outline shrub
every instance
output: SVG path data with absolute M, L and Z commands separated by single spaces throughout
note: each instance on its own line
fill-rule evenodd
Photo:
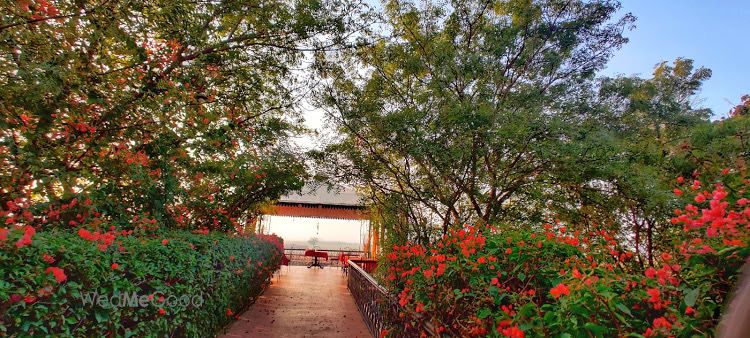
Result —
M 724 177 L 709 190 L 699 181 L 688 182 L 680 177 L 676 193 L 695 202 L 675 211 L 673 249 L 660 252 L 654 266 L 640 266 L 626 246 L 604 230 L 582 233 L 558 223 L 523 228 L 470 226 L 452 232 L 429 247 L 408 244 L 394 247 L 386 259 L 385 284 L 397 293 L 402 312 L 418 312 L 425 318 L 392 327 L 391 331 L 413 332 L 424 324 L 415 321 L 430 321 L 440 331 L 449 331 L 458 336 L 522 337 L 527 336 L 578 337 L 592 336 L 645 337 L 668 336 L 685 337 L 712 335 L 729 292 L 735 284 L 738 272 L 748 257 L 750 204 L 747 179 L 735 177 L 724 170 Z
M 198 234 L 181 231 L 165 232 L 162 236 L 136 237 L 127 232 L 96 233 L 81 229 L 78 234 L 54 231 L 28 235 L 28 231 L 6 230 L 0 232 L 0 336 L 151 336 L 212 336 L 260 294 L 279 265 L 282 253 L 277 245 L 281 240 L 274 236 L 233 237 L 220 233 Z M 129 297 L 134 294 L 145 304 L 133 303 L 128 306 L 107 306 L 112 296 Z M 120 305 L 121 299 L 115 298 L 113 305 Z M 92 293 L 99 293 L 98 302 Z

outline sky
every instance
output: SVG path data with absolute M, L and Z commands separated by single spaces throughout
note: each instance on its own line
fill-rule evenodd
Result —
M 671 61 L 679 57 L 694 59 L 696 68 L 701 66 L 711 69 L 713 73 L 711 79 L 705 82 L 699 97 L 701 106 L 713 109 L 715 119 L 726 115 L 731 108 L 740 103 L 740 97 L 744 94 L 750 94 L 750 44 L 748 40 L 748 19 L 750 19 L 750 0 L 622 0 L 623 13 L 629 12 L 637 17 L 634 29 L 624 34 L 631 40 L 621 50 L 617 51 L 605 70 L 600 74 L 609 76 L 619 74 L 649 77 L 655 65 L 662 61 Z

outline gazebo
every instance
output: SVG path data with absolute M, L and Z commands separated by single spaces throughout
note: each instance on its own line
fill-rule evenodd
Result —
M 299 218 L 354 220 L 362 221 L 363 225 L 370 220 L 369 208 L 363 201 L 363 197 L 350 187 L 330 187 L 323 185 L 306 185 L 301 191 L 282 196 L 266 213 L 266 215 L 275 216 Z M 373 258 L 377 254 L 378 232 L 372 230 L 368 223 L 366 239 L 363 244 L 362 250 L 370 253 Z

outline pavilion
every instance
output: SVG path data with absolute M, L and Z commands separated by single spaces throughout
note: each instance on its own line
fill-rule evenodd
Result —
M 369 208 L 364 202 L 363 196 L 357 193 L 355 189 L 350 187 L 329 187 L 325 185 L 306 185 L 301 191 L 282 196 L 265 214 L 271 216 L 298 218 L 306 218 L 352 220 L 358 220 L 367 225 L 366 239 L 361 250 L 370 253 L 371 257 L 376 257 L 379 237 L 377 231 L 372 231 L 372 227 L 369 221 L 370 217 Z M 261 232 L 264 225 L 260 225 Z

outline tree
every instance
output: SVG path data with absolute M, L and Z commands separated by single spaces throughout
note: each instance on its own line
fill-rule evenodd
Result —
M 296 121 L 295 94 L 299 86 L 306 86 L 292 69 L 306 59 L 306 51 L 323 51 L 342 42 L 341 37 L 350 26 L 350 13 L 357 3 L 306 1 L 287 2 L 274 0 L 205 2 L 185 1 L 59 1 L 32 0 L 5 3 L 0 28 L 0 117 L 0 205 L 6 224 L 72 226 L 84 223 L 150 228 L 155 222 L 171 227 L 230 229 L 240 226 L 243 218 L 251 219 L 255 206 L 301 186 L 305 170 L 298 153 L 287 144 L 289 135 L 300 131 Z
M 544 195 L 554 183 L 551 173 L 580 157 L 571 152 L 582 151 L 574 141 L 583 116 L 566 108 L 590 83 L 595 72 L 603 66 L 613 51 L 627 41 L 621 34 L 633 21 L 633 16 L 613 17 L 620 6 L 616 1 L 451 1 L 444 7 L 430 1 L 421 6 L 409 1 L 387 1 L 382 16 L 382 28 L 366 38 L 361 48 L 332 60 L 337 65 L 324 70 L 332 85 L 320 96 L 343 137 L 328 149 L 332 157 L 342 161 L 339 174 L 369 188 L 377 204 L 396 196 L 405 220 L 429 228 L 438 224 L 442 233 L 465 222 L 493 222 L 504 219 L 539 218 Z
M 692 60 L 679 58 L 671 64 L 662 61 L 655 68 L 651 79 L 632 77 L 606 78 L 601 81 L 594 105 L 598 107 L 601 133 L 608 136 L 600 144 L 609 151 L 603 154 L 608 163 L 597 167 L 596 177 L 607 186 L 605 194 L 597 206 L 613 216 L 610 221 L 617 224 L 624 244 L 635 249 L 636 258 L 653 266 L 655 245 L 669 245 L 670 232 L 674 230 L 668 219 L 678 202 L 673 193 L 675 179 L 679 176 L 690 178 L 697 167 L 679 155 L 681 148 L 696 128 L 709 124 L 710 110 L 693 108 L 695 96 L 704 81 L 710 77 L 711 71 L 705 68 L 694 69 Z M 601 224 L 603 219 L 594 219 Z

